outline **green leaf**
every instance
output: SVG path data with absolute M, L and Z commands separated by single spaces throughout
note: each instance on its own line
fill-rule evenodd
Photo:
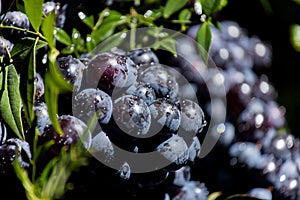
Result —
M 82 52 L 84 51 L 84 47 L 85 43 L 81 36 L 80 32 L 75 28 L 73 28 L 72 35 L 72 42 L 75 46 L 76 50 Z
M 290 41 L 293 47 L 296 51 L 300 52 L 300 25 L 296 24 L 294 24 L 290 26 Z
M 72 92 L 73 87 L 72 86 L 72 85 L 65 80 L 63 76 L 60 72 L 58 68 L 56 60 L 57 56 L 57 52 L 54 50 L 50 52 L 49 51 L 48 57 L 49 65 L 49 69 L 48 71 L 51 76 L 51 79 L 56 86 L 59 90 L 59 92 Z
M 96 41 L 94 42 L 98 43 L 106 39 L 113 34 L 116 27 L 116 24 L 114 23 L 109 23 L 107 24 L 102 25 L 94 32 L 92 32 L 91 37 Z
M 252 197 L 246 194 L 236 194 L 232 195 L 226 198 L 225 200 L 259 200 L 258 198 Z
M 0 82 L 1 86 L 0 95 L 0 115 L 13 131 L 20 139 L 25 139 L 22 122 L 21 117 L 21 99 L 19 87 L 19 78 L 14 66 L 12 64 L 2 69 L 2 71 L 0 75 Z
M 57 50 L 53 50 L 48 53 L 49 64 L 49 70 L 46 72 L 45 77 L 45 95 L 44 93 L 45 100 L 47 107 L 48 112 L 51 123 L 55 129 L 59 134 L 63 135 L 63 131 L 62 131 L 57 118 L 58 104 L 58 97 L 60 93 L 65 92 L 71 92 L 73 88 L 71 84 L 70 84 L 64 79 L 57 66 L 56 59 L 58 54 Z
M 31 24 L 33 28 L 36 32 L 39 32 L 39 30 L 42 20 L 43 12 L 43 0 L 23 0 L 24 2 L 24 4 L 25 12 L 28 17 Z
M 173 14 L 178 11 L 182 8 L 187 4 L 188 0 L 168 0 L 165 6 L 165 8 L 163 12 L 163 16 L 164 18 L 168 18 Z
M 121 36 L 123 32 L 118 32 L 120 33 L 115 34 L 111 37 L 107 39 L 102 42 L 101 41 L 101 45 L 98 45 L 94 50 L 93 48 L 93 53 L 97 54 L 97 53 L 109 51 L 114 47 L 117 47 L 124 42 L 124 40 Z
M 30 180 L 28 176 L 28 174 L 26 170 L 22 167 L 20 163 L 15 161 L 13 164 L 14 169 L 17 176 L 22 183 L 24 187 L 26 193 L 27 199 L 32 200 L 38 200 L 39 198 L 35 195 L 34 190 L 35 192 L 35 187 Z
M 50 72 L 47 72 L 45 75 L 45 91 L 44 96 L 47 107 L 49 118 L 51 122 L 51 124 L 57 132 L 61 135 L 63 135 L 63 132 L 58 121 L 57 116 L 58 106 L 58 102 L 59 90 L 56 85 L 53 81 L 53 79 L 51 76 Z
M 57 41 L 61 42 L 61 43 L 66 45 L 68 46 L 72 45 L 72 41 L 70 36 L 62 29 L 58 28 L 55 28 L 55 33 L 54 35 Z
M 96 42 L 90 34 L 88 34 L 86 38 L 86 43 L 87 51 L 90 52 L 95 48 L 96 44 Z
M 24 58 L 25 60 L 26 58 L 32 49 L 32 45 L 35 43 L 35 39 L 33 38 L 22 38 L 15 44 L 11 52 L 11 55 L 14 61 L 19 61 L 23 62 Z M 46 42 L 39 40 L 35 47 L 36 49 L 37 50 L 41 48 L 46 46 L 47 44 Z
M 175 40 L 172 38 L 164 38 L 164 39 L 160 41 L 160 45 L 164 48 L 172 53 L 175 57 L 177 56 L 176 47 L 176 40 Z
M 102 25 L 103 24 L 111 23 L 115 22 L 119 22 L 121 20 L 122 14 L 120 12 L 113 10 L 108 11 L 109 13 L 109 15 L 103 19 Z
M 33 107 L 35 99 L 35 95 L 36 87 L 35 83 L 36 69 L 36 46 L 38 42 L 38 38 L 37 38 L 35 43 L 33 43 L 30 50 L 29 51 L 28 55 L 23 64 L 25 63 L 27 67 L 21 67 L 20 73 L 20 91 L 23 102 L 23 106 L 26 118 L 29 125 L 31 125 L 34 119 L 34 114 Z
M 179 17 L 178 19 L 184 21 L 185 20 L 189 20 L 191 18 L 192 14 L 190 10 L 188 9 L 184 9 L 180 12 Z
M 208 197 L 208 200 L 215 200 L 223 194 L 220 192 L 215 192 L 211 193 Z
M 43 22 L 42 27 L 42 31 L 44 35 L 45 36 L 49 46 L 52 50 L 55 46 L 54 39 L 54 30 L 56 17 L 54 12 L 51 12 L 50 14 L 46 16 Z
M 86 25 L 92 29 L 93 29 L 94 25 L 95 22 L 94 17 L 93 15 L 87 17 L 86 15 L 82 20 Z
M 215 13 L 219 11 L 224 7 L 227 5 L 227 0 L 205 0 L 202 4 L 204 13 L 208 16 L 210 16 Z
M 72 52 L 73 54 L 75 49 L 74 45 L 70 45 L 72 46 L 68 46 L 60 50 L 61 54 L 68 55 L 72 54 Z
M 212 39 L 212 35 L 209 23 L 206 20 L 199 28 L 197 32 L 196 39 L 197 43 L 200 45 L 199 50 L 202 57 L 205 63 L 207 63 L 208 59 L 208 54 L 210 50 Z

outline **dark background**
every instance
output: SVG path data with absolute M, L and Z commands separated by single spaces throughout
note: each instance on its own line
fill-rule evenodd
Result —
M 300 111 L 300 78 L 299 74 L 300 62 L 300 52 L 296 52 L 293 48 L 290 42 L 290 34 L 289 29 L 291 24 L 300 24 L 300 5 L 291 0 L 228 0 L 227 6 L 218 14 L 217 19 L 222 20 L 226 19 L 238 22 L 241 27 L 246 29 L 249 36 L 256 35 L 262 40 L 271 43 L 273 54 L 273 61 L 271 67 L 264 72 L 269 76 L 269 80 L 277 90 L 278 96 L 276 100 L 278 103 L 286 108 L 287 129 L 288 127 L 291 133 L 299 137 L 300 135 L 299 115 Z M 264 5 L 263 2 L 269 3 L 271 10 L 270 12 Z

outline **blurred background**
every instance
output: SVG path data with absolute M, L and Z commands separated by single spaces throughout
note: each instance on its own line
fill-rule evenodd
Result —
M 228 4 L 216 17 L 220 20 L 232 20 L 237 22 L 243 28 L 245 28 L 249 36 L 257 35 L 262 40 L 271 44 L 273 53 L 273 61 L 271 66 L 263 72 L 269 77 L 269 81 L 273 84 L 278 93 L 277 102 L 286 108 L 287 127 L 289 128 L 291 133 L 299 137 L 300 133 L 299 115 L 300 111 L 300 78 L 299 74 L 300 62 L 300 30 L 298 25 L 300 25 L 300 0 L 295 0 L 228 0 Z

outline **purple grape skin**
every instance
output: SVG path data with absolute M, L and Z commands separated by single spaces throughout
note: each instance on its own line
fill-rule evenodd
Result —
M 147 136 L 147 134 L 151 124 L 151 116 L 149 108 L 145 102 L 140 97 L 132 95 L 124 95 L 114 100 L 113 105 L 113 116 L 116 123 L 122 131 L 126 132 L 128 134 L 136 137 L 138 136 L 142 137 Z
M 41 99 L 43 96 L 45 91 L 44 88 L 44 80 L 42 76 L 41 77 L 40 73 L 37 72 L 36 74 L 35 81 L 36 88 L 35 97 L 36 100 Z
M 107 124 L 109 121 L 111 117 L 113 108 L 112 107 L 112 101 L 110 96 L 106 93 L 99 89 L 95 88 L 88 88 L 81 91 L 74 96 L 73 107 L 73 111 L 75 115 L 86 123 L 87 123 L 90 118 L 92 117 L 95 112 L 99 112 L 98 121 L 100 123 Z
M 14 46 L 14 44 L 8 40 L 2 37 L 0 37 L 0 56 L 6 57 L 8 56 L 7 49 L 10 52 Z
M 173 136 L 159 145 L 156 149 L 163 157 L 169 161 L 171 165 L 169 169 L 171 171 L 174 166 L 176 168 L 173 170 L 177 170 L 178 167 L 181 167 L 186 164 L 189 158 L 189 150 L 187 145 L 184 139 L 181 137 L 175 134 Z
M 78 92 L 80 89 L 83 76 L 83 72 L 86 67 L 79 59 L 75 58 L 71 55 L 64 57 L 60 57 L 57 59 L 57 63 L 60 71 L 65 79 L 74 86 L 74 92 Z
M 41 135 L 42 134 L 44 133 L 44 128 L 51 123 L 49 118 L 48 111 L 46 104 L 47 103 L 36 101 L 33 107 L 34 111 L 34 114 L 36 118 L 37 127 Z
M 86 149 L 90 149 L 92 139 L 92 135 L 90 131 L 87 132 L 87 135 L 83 135 L 87 127 L 85 123 L 78 118 L 71 115 L 62 115 L 58 117 L 58 120 L 64 134 L 60 135 L 51 124 L 46 126 L 44 130 L 44 132 L 40 137 L 41 142 L 44 143 L 53 140 L 54 142 L 50 149 L 51 151 L 54 155 L 58 155 L 63 147 L 67 147 L 68 148 L 72 145 L 73 145 L 77 144 L 81 139 L 81 142 Z
M 112 144 L 109 138 L 106 134 L 105 132 L 101 131 L 99 133 L 95 135 L 92 139 L 91 146 L 89 150 L 92 154 L 92 155 L 98 159 L 102 159 L 100 161 L 107 163 L 111 162 L 114 158 L 114 149 Z
M 125 56 L 115 54 L 108 52 L 100 53 L 96 55 L 89 61 L 88 66 L 85 72 L 85 78 L 87 87 L 98 88 L 102 90 L 110 95 L 112 95 L 114 89 L 125 87 L 129 87 L 136 82 L 137 74 L 137 70 L 136 66 L 130 58 Z
M 179 128 L 181 120 L 181 114 L 179 109 L 171 102 L 165 99 L 156 99 L 149 107 L 151 114 L 152 126 L 149 130 L 155 133 L 160 132 L 156 129 L 165 127 L 169 132 L 176 132 Z
M 30 28 L 30 23 L 28 18 L 26 14 L 25 14 L 20 11 L 7 11 L 9 12 L 2 14 L 0 17 L 1 22 L 2 20 L 3 25 L 8 26 L 13 26 L 24 29 L 29 30 Z M 13 42 L 14 43 L 15 42 L 22 37 L 26 35 L 26 32 L 18 30 L 11 29 L 7 29 L 2 31 L 4 38 L 5 38 Z
M 142 82 L 148 84 L 154 89 L 156 96 L 156 98 L 165 98 L 169 99 L 175 103 L 176 101 L 177 96 L 179 88 L 176 78 L 169 69 L 159 64 L 153 64 L 153 65 L 145 67 L 141 67 L 139 70 L 138 79 L 139 82 Z
M 137 49 L 127 52 L 127 56 L 131 58 L 133 61 L 135 63 L 140 66 L 143 65 L 149 65 L 157 63 L 159 63 L 159 60 L 156 54 L 149 48 L 144 48 L 142 49 Z
M 0 173 L 9 173 L 13 171 L 13 168 L 12 163 L 16 160 L 20 163 L 23 168 L 27 168 L 30 167 L 30 160 L 32 157 L 29 143 L 18 138 L 10 138 L 0 145 L 0 155 L 1 159 L 0 166 Z
M 180 104 L 181 108 L 181 123 L 180 127 L 185 131 L 187 132 L 200 133 L 206 124 L 204 113 L 202 109 L 196 102 L 187 99 L 183 99 Z
M 131 86 L 126 90 L 126 94 L 134 95 L 137 96 L 141 97 L 145 102 L 148 105 L 152 104 L 156 97 L 155 93 L 152 87 L 148 84 L 140 82 L 136 83 Z

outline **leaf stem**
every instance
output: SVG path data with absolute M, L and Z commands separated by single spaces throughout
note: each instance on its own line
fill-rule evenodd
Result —
M 36 36 L 41 38 L 46 41 L 46 39 L 40 32 L 36 32 L 28 30 L 23 28 L 13 26 L 9 26 L 3 25 L 1 22 L 0 27 L 0 29 L 12 29 L 24 32 L 29 33 L 33 35 L 37 35 Z

